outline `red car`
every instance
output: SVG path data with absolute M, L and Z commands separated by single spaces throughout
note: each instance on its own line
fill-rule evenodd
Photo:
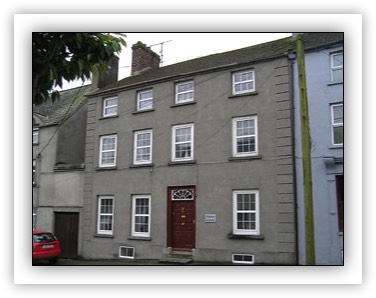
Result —
M 53 233 L 40 230 L 33 230 L 33 250 L 32 257 L 33 263 L 36 263 L 37 261 L 44 260 L 48 261 L 51 264 L 55 264 L 58 260 L 61 254 L 61 247 L 59 241 Z

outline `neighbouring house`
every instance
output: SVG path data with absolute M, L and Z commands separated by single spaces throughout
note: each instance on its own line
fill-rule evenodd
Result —
M 91 259 L 112 258 L 166 259 L 182 254 L 195 261 L 213 261 L 252 264 L 297 265 L 296 210 L 294 176 L 292 65 L 288 55 L 295 45 L 290 37 L 280 40 L 199 58 L 159 68 L 159 56 L 140 41 L 133 46 L 132 75 L 98 90 L 88 95 L 83 201 L 80 205 L 80 222 L 82 226 L 82 257 Z M 54 208 L 46 207 L 51 214 Z
M 77 257 L 80 250 L 80 215 L 82 211 L 83 201 L 85 134 L 87 109 L 85 93 L 91 90 L 91 86 L 85 86 L 61 92 L 59 102 L 42 104 L 33 108 L 33 228 L 52 231 L 56 234 L 61 241 L 63 257 Z
M 84 221 L 82 219 L 83 204 L 84 174 L 87 110 L 87 99 L 86 95 L 109 83 L 117 80 L 117 67 L 115 67 L 116 73 L 116 79 L 111 70 L 99 80 L 93 80 L 92 84 L 60 92 L 60 100 L 53 102 L 49 102 L 33 107 L 33 228 L 51 231 L 55 233 L 60 240 L 62 248 L 62 257 L 74 258 L 82 255 L 82 233 Z
M 343 81 L 344 33 L 304 33 L 302 37 L 305 47 L 305 57 L 311 145 L 312 182 L 313 194 L 314 228 L 316 259 L 316 265 L 338 265 L 343 264 L 343 217 L 344 199 L 343 152 L 344 140 L 343 135 L 344 95 Z M 297 223 L 298 223 L 299 264 L 306 264 L 306 258 L 304 199 L 302 160 L 300 124 L 299 86 L 297 64 L 294 65 L 295 131 L 296 171 L 296 189 L 298 213 Z

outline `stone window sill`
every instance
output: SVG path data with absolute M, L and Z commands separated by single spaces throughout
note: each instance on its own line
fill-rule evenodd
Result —
M 119 118 L 119 115 L 113 115 L 109 116 L 103 116 L 98 119 L 100 120 L 110 119 L 113 118 Z
M 168 163 L 169 166 L 182 165 L 189 165 L 196 164 L 196 160 L 190 160 L 186 161 L 173 161 Z
M 191 101 L 182 103 L 175 103 L 169 107 L 173 108 L 183 106 L 192 105 L 197 103 L 197 101 L 193 100 L 195 101 Z
M 94 237 L 101 238 L 114 238 L 114 236 L 113 235 L 103 234 L 97 234 L 97 233 L 93 235 Z
M 137 240 L 146 241 L 150 241 L 152 240 L 151 237 L 146 237 L 134 236 L 130 236 L 129 235 L 128 240 Z
M 154 167 L 154 164 L 153 163 L 150 163 L 146 164 L 133 164 L 128 167 L 132 169 L 135 168 L 141 168 Z
M 229 98 L 235 98 L 249 96 L 257 95 L 258 93 L 258 91 L 252 91 L 254 92 L 250 92 L 239 94 L 234 94 L 227 97 Z
M 331 81 L 327 83 L 328 86 L 335 85 L 343 84 L 343 81 Z
M 231 233 L 227 235 L 228 237 L 228 239 L 239 239 L 256 240 L 264 240 L 264 235 L 240 235 Z
M 131 114 L 134 114 L 132 115 L 139 114 L 155 111 L 155 109 L 153 108 L 151 109 L 143 110 L 135 111 Z
M 241 161 L 248 161 L 253 160 L 262 159 L 262 155 L 256 155 L 252 156 L 236 157 L 229 157 L 228 160 L 232 162 Z
M 117 168 L 117 166 L 109 166 L 107 167 L 96 167 L 95 170 L 98 171 L 103 171 L 112 170 L 116 170 Z

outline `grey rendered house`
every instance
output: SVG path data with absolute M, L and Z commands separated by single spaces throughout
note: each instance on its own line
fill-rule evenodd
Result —
M 159 68 L 159 57 L 141 42 L 133 45 L 132 75 L 90 94 L 87 105 L 87 116 L 83 210 L 81 218 L 83 223 L 82 254 L 83 258 L 124 258 L 161 259 L 171 255 L 184 253 L 196 261 L 213 261 L 258 264 L 297 264 L 297 246 L 296 237 L 292 105 L 292 70 L 288 54 L 292 47 L 290 37 L 276 41 L 195 59 Z
M 343 53 L 344 48 L 343 33 L 306 33 L 302 35 L 305 46 L 305 56 L 311 142 L 312 185 L 313 189 L 313 199 L 316 264 L 321 265 L 338 265 L 343 264 L 343 208 L 344 204 L 343 147 L 344 143 L 343 134 Z M 299 91 L 297 65 L 294 63 L 294 82 L 295 116 L 296 174 L 296 181 L 298 213 L 299 264 L 306 264 L 305 254 L 304 205 L 304 198 L 300 126 Z
M 86 121 L 87 112 L 85 95 L 96 89 L 89 85 L 60 92 L 60 100 L 54 103 L 49 102 L 33 107 L 33 228 L 55 232 L 61 242 L 62 250 L 62 257 L 74 258 L 80 255 L 81 245 L 81 217 L 83 201 L 84 167 Z
M 82 237 L 83 223 L 82 219 L 84 179 L 87 111 L 87 95 L 111 82 L 117 81 L 117 67 L 118 59 L 114 59 L 108 67 L 107 73 L 100 78 L 94 79 L 92 84 L 66 90 L 60 92 L 60 100 L 53 102 L 47 102 L 33 107 L 33 174 L 32 178 L 33 190 L 33 229 L 40 229 L 54 232 L 61 242 L 62 252 L 62 257 L 74 258 L 82 255 Z

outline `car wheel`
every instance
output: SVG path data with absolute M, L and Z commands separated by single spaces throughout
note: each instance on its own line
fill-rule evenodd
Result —
M 53 265 L 57 263 L 58 259 L 59 258 L 55 258 L 50 260 L 49 259 L 49 264 Z

